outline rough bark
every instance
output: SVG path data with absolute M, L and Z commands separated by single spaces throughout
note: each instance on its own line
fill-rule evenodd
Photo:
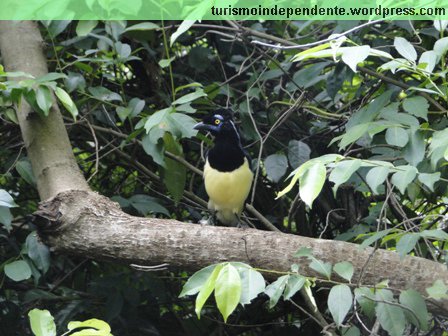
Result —
M 238 261 L 245 262 L 257 268 L 283 271 L 287 271 L 293 263 L 301 263 L 301 273 L 307 276 L 321 276 L 308 267 L 308 261 L 292 257 L 300 247 L 311 247 L 316 258 L 334 264 L 341 261 L 349 261 L 354 265 L 355 273 L 352 282 L 356 284 L 363 268 L 373 251 L 372 248 L 360 249 L 359 245 L 338 241 L 309 238 L 274 232 L 267 232 L 259 230 L 204 226 L 184 223 L 174 220 L 168 220 L 133 217 L 122 212 L 117 204 L 102 196 L 91 192 L 71 192 L 60 194 L 50 202 L 43 203 L 37 213 L 37 223 L 46 242 L 57 252 L 75 255 L 89 256 L 94 259 L 104 259 L 146 265 L 166 263 L 172 266 L 195 270 L 216 263 L 227 261 Z M 394 252 L 377 249 L 367 264 L 361 284 L 372 286 L 388 278 L 391 289 L 403 290 L 411 287 L 426 296 L 425 289 L 431 286 L 438 278 L 448 283 L 448 270 L 444 265 L 421 258 L 407 256 L 403 260 Z M 448 299 L 437 303 L 439 312 L 448 311 Z
M 268 232 L 249 229 L 245 230 L 235 228 L 200 226 L 171 220 L 136 218 L 123 213 L 115 203 L 90 191 L 76 164 L 58 107 L 54 106 L 48 118 L 39 118 L 24 101 L 17 112 L 24 140 L 37 180 L 38 189 L 42 200 L 53 199 L 42 204 L 35 217 L 43 240 L 50 245 L 54 251 L 93 258 L 119 261 L 124 263 L 157 264 L 166 262 L 171 265 L 194 270 L 214 263 L 226 261 L 244 261 L 258 268 L 284 271 L 299 260 L 292 256 L 297 249 L 304 246 L 312 248 L 315 256 L 325 262 L 335 263 L 345 260 L 351 262 L 355 268 L 354 284 L 360 275 L 362 269 L 372 252 L 370 248 L 361 251 L 358 245 L 342 242 L 308 238 L 274 232 Z M 448 284 L 448 272 L 445 266 L 428 260 L 414 257 L 407 257 L 401 260 L 395 252 L 379 250 L 374 253 L 365 270 L 362 284 L 372 286 L 385 279 L 389 279 L 391 288 L 400 289 L 414 288 L 425 296 L 425 289 L 439 278 Z M 45 74 L 47 69 L 42 50 L 42 41 L 36 24 L 29 22 L 0 22 L 0 52 L 7 71 L 23 71 L 37 76 Z M 433 311 L 445 313 L 448 309 L 448 300 L 443 300 L 432 306 Z M 317 275 L 302 261 L 301 273 L 311 277 Z
M 88 190 L 88 185 L 77 166 L 59 108 L 55 103 L 46 119 L 31 110 L 29 106 L 23 98 L 21 103 L 17 108 L 17 114 L 25 146 L 33 168 L 33 172 L 36 178 L 40 198 L 44 200 L 54 196 L 63 191 L 72 190 Z M 37 24 L 31 21 L 0 21 L 0 51 L 6 71 L 12 72 L 21 71 L 37 77 L 44 75 L 48 72 L 46 60 L 42 51 L 43 43 Z M 24 78 L 12 78 L 19 81 Z

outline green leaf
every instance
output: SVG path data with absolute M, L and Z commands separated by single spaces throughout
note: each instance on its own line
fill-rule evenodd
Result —
M 351 281 L 351 279 L 354 273 L 354 269 L 352 263 L 345 261 L 341 262 L 340 262 L 334 265 L 333 270 L 340 276 L 348 281 Z
M 299 181 L 300 188 L 299 189 L 299 193 L 302 200 L 311 208 L 313 202 L 322 190 L 326 177 L 326 169 L 324 164 L 320 161 L 316 161 L 308 168 Z
M 356 171 L 361 167 L 361 160 L 355 159 L 353 160 L 346 160 L 338 162 L 335 165 L 329 176 L 329 180 L 335 184 L 333 188 L 335 194 L 339 186 L 347 181 L 352 175 Z
M 441 59 L 447 51 L 448 49 L 448 37 L 444 37 L 436 41 L 433 48 L 434 51 Z
M 265 290 L 266 286 L 265 281 L 261 273 L 251 268 L 240 268 L 239 270 L 241 281 L 241 291 L 240 304 L 244 305 L 248 304 L 261 293 Z
M 410 135 L 408 143 L 404 149 L 403 154 L 404 158 L 412 165 L 416 167 L 425 157 L 425 139 L 422 133 L 417 129 L 412 129 L 408 131 Z
M 415 49 L 412 44 L 405 39 L 401 37 L 395 37 L 394 41 L 394 45 L 399 54 L 408 60 L 413 62 L 416 61 L 417 57 L 417 53 Z
M 173 101 L 172 105 L 181 105 L 195 100 L 201 97 L 207 96 L 205 92 L 201 89 L 199 89 L 194 92 L 187 94 Z
M 375 310 L 379 321 L 382 328 L 388 332 L 392 336 L 402 336 L 405 328 L 405 317 L 402 308 L 383 302 L 378 302 Z M 394 302 L 392 291 L 384 289 L 382 289 L 377 291 L 377 300 L 390 302 Z
M 357 68 L 357 64 L 362 62 L 369 56 L 370 50 L 370 46 L 366 45 L 362 46 L 350 47 L 345 48 L 343 52 L 341 57 L 342 61 L 346 64 L 355 72 L 357 71 L 356 66 Z
M 195 20 L 184 20 L 180 25 L 176 31 L 176 32 L 173 33 L 170 38 L 170 45 L 171 47 L 180 35 L 181 35 L 191 28 L 191 26 L 197 21 Z
M 353 326 L 349 328 L 341 328 L 342 334 L 342 336 L 361 336 L 360 330 L 355 326 Z
M 48 270 L 50 266 L 50 252 L 48 247 L 38 240 L 37 232 L 32 232 L 27 236 L 26 241 L 27 253 L 30 258 L 35 264 L 40 271 L 45 274 Z
M 16 164 L 15 168 L 21 177 L 29 184 L 33 186 L 37 185 L 36 184 L 36 182 L 32 169 L 31 164 L 28 159 L 20 159 Z
M 168 121 L 172 126 L 171 133 L 179 139 L 184 138 L 190 138 L 196 135 L 198 131 L 194 129 L 196 122 L 193 118 L 187 115 L 179 113 L 172 113 L 166 117 Z
M 429 104 L 428 102 L 424 97 L 420 96 L 414 96 L 416 97 L 406 98 L 403 101 L 403 106 L 404 110 L 413 115 L 417 117 L 419 117 L 427 121 L 428 119 L 427 115 L 428 115 Z
M 145 106 L 145 101 L 142 99 L 137 98 L 133 98 L 129 101 L 128 108 L 132 109 L 131 110 L 131 118 L 135 117 L 141 113 Z
M 169 211 L 166 208 L 159 204 L 157 199 L 153 197 L 147 195 L 141 194 L 135 194 L 129 198 L 129 204 L 137 210 L 141 215 L 146 216 L 150 213 L 157 213 L 166 215 L 168 218 L 170 215 Z
M 328 308 L 338 328 L 342 324 L 345 318 L 350 310 L 352 306 L 353 296 L 349 287 L 344 284 L 340 284 L 342 285 L 337 285 L 332 287 L 329 294 L 327 302 L 328 304 Z
M 308 247 L 301 247 L 294 255 L 294 257 L 312 257 L 312 249 Z
M 340 140 L 339 147 L 340 149 L 344 149 L 349 145 L 355 142 L 359 139 L 366 134 L 370 126 L 370 123 L 365 123 L 357 125 L 356 125 L 347 130 L 345 134 L 341 137 L 341 142 Z M 333 140 L 334 140 L 338 138 L 334 138 Z
M 335 51 L 331 49 L 327 49 L 330 43 L 326 43 L 317 47 L 311 48 L 294 56 L 293 62 L 299 61 L 307 59 L 321 58 L 342 56 L 346 49 L 354 48 L 352 47 L 340 47 Z M 381 51 L 376 49 L 370 48 L 369 54 L 370 56 L 383 57 L 390 59 L 392 59 L 392 56 L 386 52 Z M 322 50 L 323 47 L 325 50 Z
M 187 175 L 186 167 L 182 164 L 174 160 L 169 158 L 165 158 L 165 166 L 163 170 L 163 180 L 166 187 L 170 193 L 176 203 L 181 199 L 183 194 L 186 181 Z M 165 150 L 170 152 L 176 155 L 183 157 L 183 151 L 181 146 L 169 133 L 165 133 L 164 138 Z
M 69 111 L 72 116 L 75 121 L 78 114 L 78 110 L 71 98 L 66 91 L 58 87 L 57 87 L 55 91 L 55 93 L 57 97 L 61 102 L 65 108 Z
M 433 230 L 424 230 L 419 233 L 421 237 L 432 239 L 447 241 L 448 241 L 448 233 L 440 229 L 435 229 Z
M 160 28 L 158 25 L 152 22 L 142 22 L 128 27 L 124 30 L 125 32 L 132 31 L 141 31 L 156 30 Z
M 432 51 L 426 51 L 421 54 L 419 61 L 419 68 L 429 73 L 432 73 L 436 64 L 437 64 L 437 60 L 438 56 L 437 53 L 431 50 Z
M 434 20 L 433 24 L 437 31 L 441 32 L 445 31 L 446 28 L 448 24 L 448 21 L 446 20 Z
M 191 103 L 185 103 L 187 104 L 183 104 L 176 107 L 176 111 L 180 112 L 189 113 L 194 113 L 198 110 L 194 108 L 189 104 Z
M 85 36 L 89 34 L 98 24 L 98 21 L 96 20 L 79 20 L 77 25 L 76 28 L 76 34 L 79 36 Z
M 36 101 L 39 107 L 44 113 L 45 116 L 48 116 L 50 109 L 51 108 L 53 103 L 53 99 L 49 88 L 45 86 L 41 85 L 36 89 Z
M 122 97 L 118 94 L 104 87 L 103 87 L 97 86 L 99 87 L 89 87 L 88 90 L 95 98 L 101 101 L 122 101 Z
M 305 283 L 303 287 L 303 290 L 304 292 L 308 297 L 312 305 L 313 305 L 316 311 L 318 309 L 317 306 L 315 299 L 311 290 L 311 286 L 312 284 L 310 280 L 306 279 Z
M 69 334 L 72 336 L 112 336 L 111 331 L 109 324 L 101 320 L 97 319 L 90 319 L 85 321 L 73 321 L 68 323 L 68 330 L 73 330 L 77 328 L 82 328 L 82 330 Z
M 288 178 L 292 176 L 293 177 L 287 187 L 279 192 L 276 198 L 280 198 L 291 190 L 299 179 L 305 174 L 309 168 L 317 162 L 319 162 L 324 165 L 333 162 L 338 161 L 344 158 L 342 155 L 336 154 L 327 154 L 322 156 L 309 160 L 301 165 L 290 174 Z
M 406 130 L 400 127 L 391 127 L 387 129 L 385 136 L 386 142 L 390 145 L 401 147 L 403 147 L 408 143 L 409 139 L 408 132 L 407 134 Z
M 448 299 L 448 288 L 443 281 L 439 279 L 434 282 L 433 286 L 426 288 L 426 292 L 428 293 L 429 297 L 434 299 L 437 300 L 444 300 Z
M 164 155 L 164 148 L 163 143 L 159 142 L 155 143 L 151 142 L 150 135 L 146 134 L 142 139 L 142 146 L 145 152 L 152 157 L 153 160 L 159 165 L 163 167 L 165 166 Z
M 17 260 L 19 261 L 14 261 L 5 265 L 4 270 L 5 274 L 11 279 L 18 282 L 19 281 L 25 280 L 30 278 L 32 273 L 31 274 L 31 269 L 27 262 L 22 260 Z
M 117 115 L 123 123 L 129 115 L 130 115 L 132 111 L 131 109 L 127 107 L 122 107 L 120 106 L 116 108 Z
M 269 296 L 270 299 L 269 304 L 269 308 L 273 308 L 278 302 L 286 286 L 289 276 L 290 275 L 284 275 L 279 278 L 274 282 L 267 286 L 265 290 L 265 294 Z
M 10 232 L 12 229 L 12 225 L 11 225 L 13 218 L 13 217 L 8 207 L 0 206 L 0 223 L 3 224 L 7 231 Z
M 393 174 L 391 180 L 392 184 L 393 184 L 399 189 L 402 194 L 404 194 L 406 189 L 410 183 L 414 180 L 418 172 L 416 168 L 412 166 L 406 165 L 408 166 L 401 166 L 395 167 L 400 170 L 399 171 Z
M 200 314 L 203 306 L 208 298 L 211 294 L 215 288 L 216 280 L 220 272 L 224 266 L 224 264 L 217 264 L 210 275 L 207 280 L 201 288 L 195 302 L 195 311 L 198 317 L 199 320 L 200 318 Z
M 158 63 L 158 64 L 161 68 L 165 68 L 169 66 L 175 59 L 175 56 L 172 57 L 168 59 L 161 59 Z
M 387 167 L 373 167 L 375 168 L 370 169 L 366 176 L 366 181 L 369 186 L 375 194 L 379 194 L 378 186 L 379 187 L 382 183 L 383 184 L 387 177 L 389 173 L 390 169 Z
M 48 310 L 41 310 L 36 308 L 29 311 L 28 315 L 32 332 L 36 336 L 56 336 L 56 326 L 54 322 L 54 318 Z
M 430 173 L 432 174 L 424 173 L 419 173 L 418 176 L 418 180 L 426 186 L 433 192 L 434 190 L 434 184 L 439 181 L 440 181 L 441 173 L 439 172 L 435 172 L 437 173 Z
M 161 129 L 165 130 L 167 127 L 166 119 L 170 112 L 174 111 L 173 107 L 170 107 L 157 111 L 153 114 L 149 116 L 144 126 L 145 129 L 147 133 L 149 133 L 151 129 L 155 127 L 156 126 Z
M 286 172 L 288 166 L 288 162 L 286 156 L 282 154 L 272 154 L 267 157 L 264 161 L 266 172 L 267 175 L 270 180 L 275 183 L 279 182 Z
M 361 250 L 362 249 L 370 245 L 388 235 L 391 230 L 392 229 L 387 229 L 385 230 L 384 230 L 376 232 L 373 234 L 368 238 L 364 240 L 360 246 Z
M 54 81 L 58 79 L 66 79 L 67 77 L 68 76 L 62 73 L 51 72 L 37 78 L 36 79 L 36 83 L 46 83 Z
M 428 331 L 428 322 L 429 316 L 426 304 L 420 293 L 419 293 L 413 289 L 408 289 L 400 293 L 399 299 L 400 303 L 410 309 L 414 314 L 412 314 L 405 310 L 404 312 L 408 320 L 418 328 L 424 331 Z M 414 315 L 416 316 L 418 320 L 415 319 Z
M 218 276 L 215 285 L 215 298 L 217 306 L 224 319 L 224 322 L 226 322 L 229 315 L 234 311 L 238 304 L 240 300 L 241 294 L 241 280 L 238 272 L 236 268 L 229 263 L 223 267 Z
M 375 295 L 370 288 L 364 287 L 359 287 L 354 290 L 356 300 L 359 304 L 361 307 L 362 312 L 370 319 L 371 319 L 372 321 L 375 316 L 375 302 L 369 299 L 375 299 Z
M 418 241 L 420 238 L 419 234 L 412 233 L 408 233 L 408 234 L 403 235 L 398 242 L 396 246 L 396 249 L 401 258 L 402 258 L 414 249 L 415 245 Z
M 291 166 L 291 167 L 295 169 L 310 159 L 311 150 L 309 146 L 305 143 L 301 141 L 295 140 L 291 140 L 288 144 L 288 159 Z
M 18 206 L 14 201 L 12 197 L 11 197 L 9 193 L 2 189 L 0 189 L 0 206 L 8 207 L 9 208 Z
M 185 297 L 185 296 L 197 294 L 204 285 L 211 275 L 217 265 L 210 265 L 200 270 L 195 273 L 188 279 L 179 295 L 179 298 Z
M 327 262 L 324 262 L 315 258 L 314 257 L 312 261 L 309 265 L 310 268 L 323 275 L 328 279 L 332 278 L 331 277 L 332 267 L 331 263 Z
M 287 281 L 283 295 L 284 299 L 284 300 L 288 300 L 294 296 L 303 286 L 305 283 L 306 279 L 304 276 L 298 275 L 290 275 Z

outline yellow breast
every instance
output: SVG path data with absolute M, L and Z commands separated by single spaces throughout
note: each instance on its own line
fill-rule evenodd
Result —
M 237 221 L 243 209 L 245 201 L 249 194 L 253 178 L 253 174 L 249 166 L 247 159 L 245 157 L 243 165 L 231 172 L 221 172 L 212 168 L 207 159 L 204 169 L 204 176 L 205 188 L 209 198 L 209 209 L 212 210 L 217 211 L 218 219 L 226 224 L 233 224 Z

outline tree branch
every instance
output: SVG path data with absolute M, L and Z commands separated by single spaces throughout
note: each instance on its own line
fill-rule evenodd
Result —
M 438 279 L 448 283 L 448 270 L 444 265 L 426 259 L 408 256 L 402 259 L 395 252 L 378 249 L 372 254 L 373 248 L 360 249 L 359 245 L 345 242 L 302 237 L 288 234 L 250 229 L 205 226 L 197 224 L 188 224 L 173 220 L 134 217 L 122 212 L 118 205 L 107 198 L 92 192 L 80 191 L 60 193 L 52 200 L 41 204 L 40 210 L 36 212 L 36 224 L 40 230 L 41 236 L 56 252 L 129 264 L 148 265 L 167 263 L 172 267 L 194 270 L 216 263 L 231 261 L 245 262 L 256 268 L 284 271 L 288 271 L 293 263 L 299 263 L 302 276 L 322 277 L 309 267 L 307 260 L 294 257 L 294 253 L 301 247 L 310 247 L 317 259 L 334 264 L 341 261 L 347 261 L 353 264 L 355 270 L 352 282 L 356 284 L 367 259 L 372 256 L 364 270 L 361 286 L 373 286 L 388 278 L 390 289 L 401 290 L 412 288 L 427 296 L 425 289 L 431 286 Z M 448 300 L 442 300 L 429 307 L 437 313 L 448 315 Z M 342 278 L 334 278 L 339 281 L 344 282 Z

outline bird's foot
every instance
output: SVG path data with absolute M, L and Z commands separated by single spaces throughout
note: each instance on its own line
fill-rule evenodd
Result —
M 213 217 L 209 217 L 208 219 L 201 219 L 199 222 L 199 224 L 203 226 L 208 225 L 215 226 L 215 222 L 216 223 Z
M 240 221 L 239 221 L 236 227 L 238 228 L 245 229 L 249 228 L 249 225 L 247 223 Z

